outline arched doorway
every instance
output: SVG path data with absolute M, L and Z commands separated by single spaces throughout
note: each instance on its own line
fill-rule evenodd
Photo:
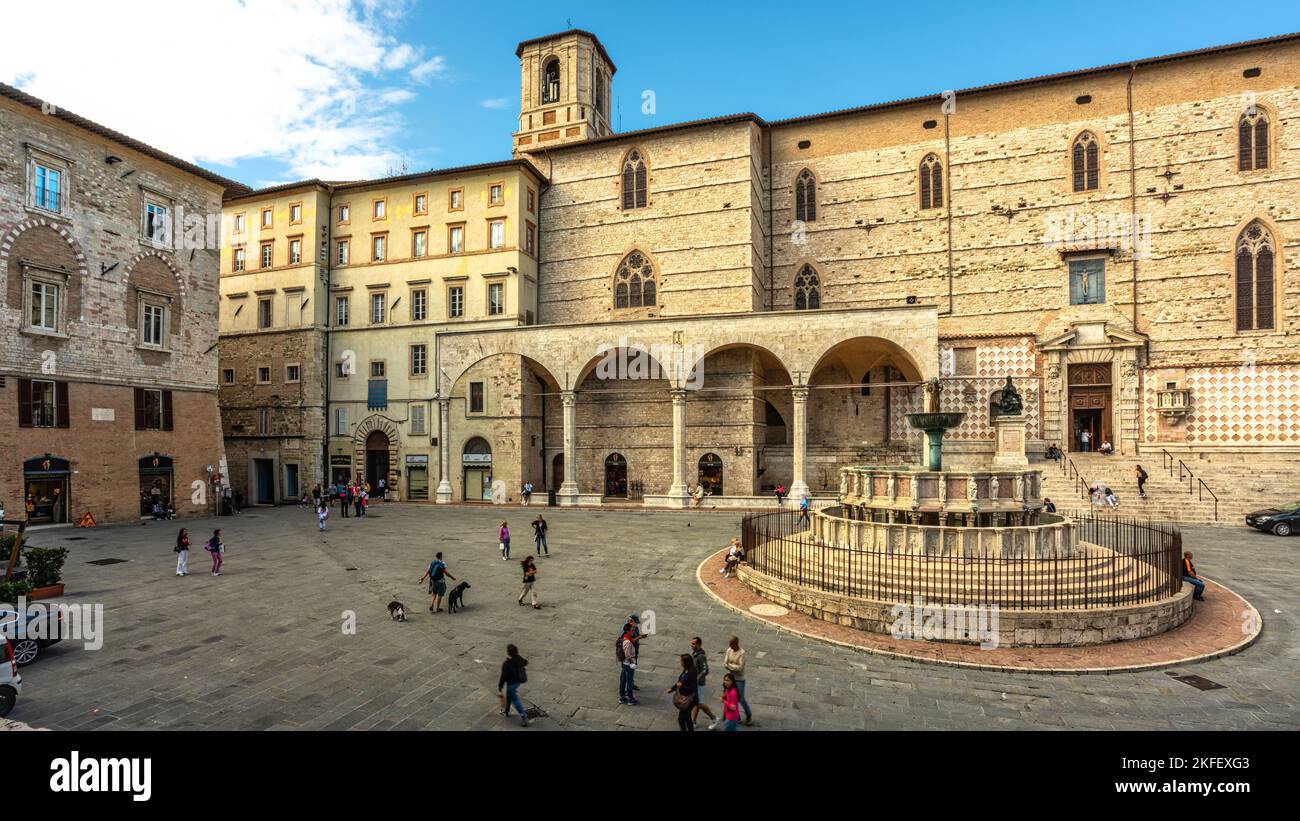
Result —
M 708 453 L 700 458 L 698 465 L 698 482 L 703 488 L 705 494 L 712 496 L 723 496 L 723 462 L 715 453 Z
M 557 489 L 563 484 L 565 474 L 564 453 L 556 454 L 552 462 L 552 482 L 549 487 L 552 489 Z
M 604 496 L 609 497 L 619 497 L 626 498 L 628 494 L 627 469 L 627 463 L 624 457 L 618 453 L 612 453 L 605 459 L 605 475 Z
M 383 478 L 386 487 L 389 483 L 390 455 L 389 448 L 390 444 L 388 436 L 382 431 L 376 429 L 368 435 L 366 441 L 366 472 L 365 481 L 369 483 L 371 496 L 379 494 L 379 480 Z
M 481 437 L 473 437 L 465 443 L 462 453 L 463 481 L 463 501 L 484 502 L 491 502 L 492 498 L 491 488 L 492 480 L 492 452 L 490 444 Z
M 1088 450 L 1096 452 L 1101 443 L 1112 440 L 1112 362 L 1096 363 L 1069 364 L 1067 370 L 1070 414 L 1070 451 L 1084 451 L 1082 432 L 1088 431 Z

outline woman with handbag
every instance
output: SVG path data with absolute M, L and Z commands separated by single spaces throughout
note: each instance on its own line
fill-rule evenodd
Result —
M 190 543 L 187 528 L 181 528 L 178 534 L 176 545 L 174 549 L 177 555 L 176 575 L 180 576 L 187 575 L 187 565 Z
M 508 717 L 511 706 L 515 707 L 521 718 L 521 726 L 527 727 L 529 723 L 527 713 L 518 695 L 518 686 L 527 681 L 526 667 L 528 663 L 526 659 L 519 655 L 517 647 L 513 644 L 509 644 L 506 651 L 508 656 L 502 665 L 498 686 L 499 701 L 502 705 L 501 714 Z
M 695 663 L 693 657 L 688 654 L 682 654 L 680 660 L 682 671 L 674 685 L 664 692 L 672 694 L 673 705 L 678 711 L 678 721 L 680 730 L 693 732 L 695 728 L 692 718 L 693 709 L 698 702 L 697 676 L 695 670 Z
M 217 529 L 210 540 L 205 544 L 205 549 L 209 551 L 212 557 L 212 574 L 214 577 L 219 576 L 223 560 L 224 548 L 224 544 L 221 539 L 221 530 Z
M 517 601 L 519 605 L 523 607 L 525 597 L 531 595 L 531 601 L 533 609 L 540 609 L 535 588 L 537 570 L 534 558 L 530 554 L 521 563 L 523 575 L 523 586 Z

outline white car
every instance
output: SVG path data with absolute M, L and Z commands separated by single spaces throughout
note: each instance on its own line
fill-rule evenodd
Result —
M 12 646 L 7 639 L 0 635 L 0 718 L 7 716 L 13 708 L 21 689 L 22 679 L 19 673 Z

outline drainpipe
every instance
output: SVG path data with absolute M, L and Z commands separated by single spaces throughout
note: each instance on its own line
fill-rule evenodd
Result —
M 332 189 L 327 189 L 326 200 L 327 204 L 325 256 L 324 268 L 325 278 L 325 296 L 324 347 L 325 391 L 323 399 L 324 424 L 322 446 L 322 486 L 327 486 L 332 474 L 329 456 L 329 441 L 331 424 L 329 398 L 332 386 L 331 349 L 331 314 L 332 262 L 333 256 L 332 231 L 334 211 L 332 196 Z
M 1133 245 L 1131 265 L 1132 269 L 1132 323 L 1134 332 L 1138 333 L 1138 267 L 1136 235 L 1137 224 L 1135 148 L 1135 134 L 1133 96 L 1133 85 L 1137 64 L 1132 62 L 1127 84 L 1126 97 L 1129 130 L 1130 190 L 1131 220 L 1130 225 L 1130 241 Z
M 768 138 L 765 142 L 765 151 L 767 159 L 768 218 L 769 216 L 767 261 L 769 272 L 768 303 L 768 312 L 774 310 L 774 271 L 775 267 L 774 252 L 774 236 L 773 189 L 774 185 L 772 155 L 772 136 L 769 128 Z
M 948 307 L 944 314 L 951 316 L 954 310 L 953 255 L 952 187 L 951 183 L 952 173 L 949 124 L 950 114 L 944 112 L 945 171 L 944 179 L 947 197 L 946 219 L 947 227 L 947 269 Z

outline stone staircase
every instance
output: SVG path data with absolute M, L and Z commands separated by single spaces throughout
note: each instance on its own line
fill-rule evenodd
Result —
M 1120 504 L 1119 515 L 1180 524 L 1219 524 L 1239 527 L 1246 513 L 1280 503 L 1300 500 L 1300 472 L 1295 471 L 1300 459 L 1283 455 L 1238 457 L 1215 454 L 1175 454 L 1171 471 L 1169 459 L 1158 450 L 1130 456 L 1071 453 L 1067 455 L 1088 485 L 1099 481 L 1114 490 Z M 1043 493 L 1061 510 L 1086 509 L 1088 502 L 1068 461 L 1058 463 L 1047 460 L 1038 465 L 1043 471 Z M 1146 500 L 1137 495 L 1135 465 L 1141 464 L 1149 475 Z M 1218 497 L 1217 512 L 1214 496 Z

